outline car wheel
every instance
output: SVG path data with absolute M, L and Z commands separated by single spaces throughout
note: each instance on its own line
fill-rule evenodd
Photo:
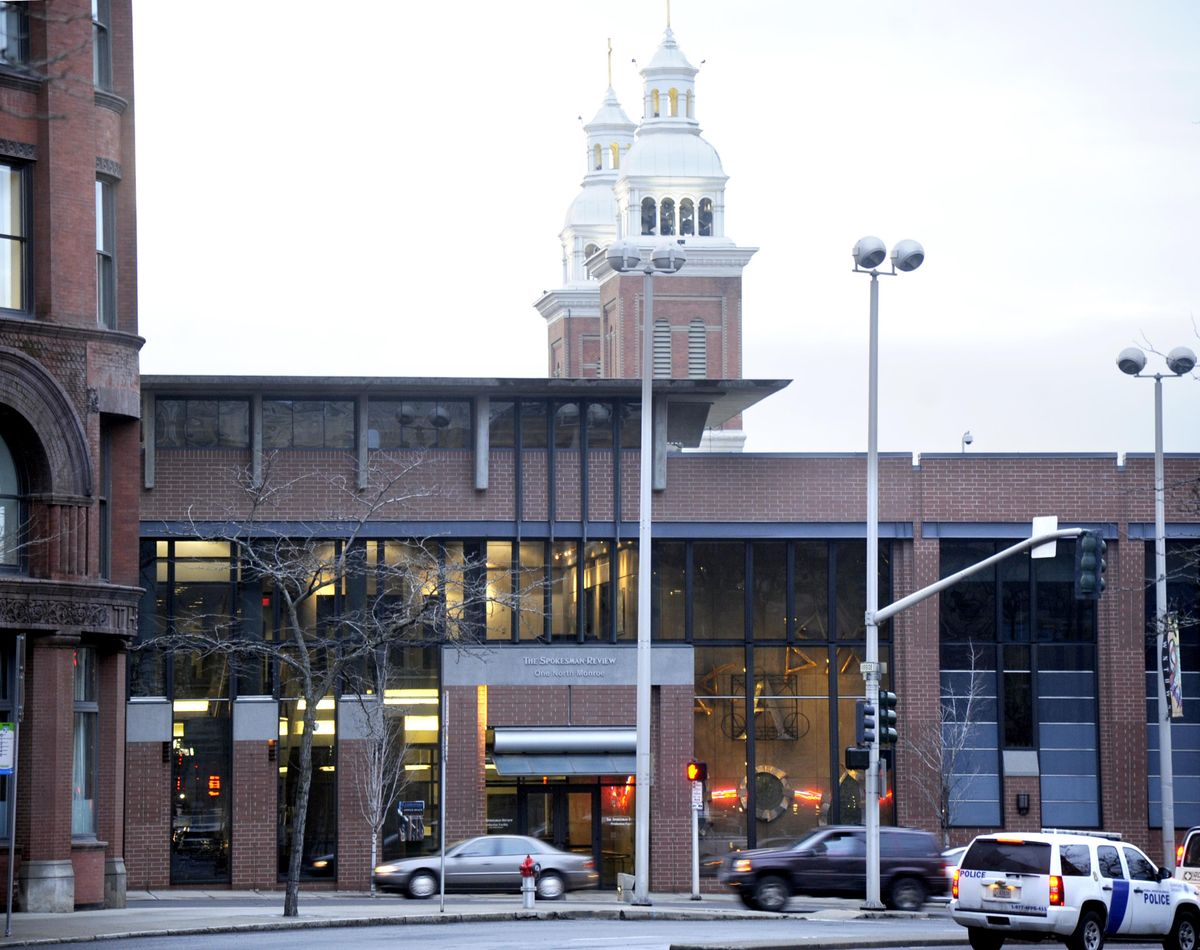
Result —
M 557 872 L 544 872 L 538 879 L 536 885 L 536 894 L 538 899 L 545 900 L 558 900 L 563 898 L 566 888 L 564 879 Z
M 925 902 L 926 893 L 923 884 L 915 878 L 909 877 L 903 877 L 895 880 L 892 885 L 890 892 L 890 902 L 893 908 L 905 911 L 919 911 Z
M 758 905 L 751 894 L 743 891 L 738 893 L 738 897 L 742 904 L 747 908 L 753 910 L 759 909 Z
M 1165 950 L 1198 950 L 1200 946 L 1200 928 L 1197 916 L 1187 911 L 1181 911 L 1177 915 L 1170 931 L 1163 942 Z
M 1089 909 L 1082 913 L 1075 931 L 1066 941 L 1067 950 L 1101 950 L 1104 944 L 1104 922 L 1100 914 L 1095 910 Z
M 1004 934 L 973 927 L 968 929 L 968 937 L 970 945 L 974 950 L 1000 950 L 1005 940 Z
M 411 875 L 406 891 L 407 897 L 415 899 L 426 899 L 432 897 L 438 890 L 437 878 L 428 870 L 418 870 Z
M 757 882 L 754 893 L 754 901 L 760 910 L 773 912 L 783 910 L 791 896 L 787 883 L 783 878 L 771 875 L 763 877 Z

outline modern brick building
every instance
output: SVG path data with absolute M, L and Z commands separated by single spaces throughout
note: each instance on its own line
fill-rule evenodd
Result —
M 64 1 L 0 4 L 0 319 L 0 720 L 20 723 L 17 771 L 0 779 L 0 826 L 7 841 L 15 812 L 17 907 L 33 911 L 63 911 L 79 906 L 121 906 L 124 901 L 124 734 L 126 646 L 136 629 L 138 500 L 139 398 L 134 189 L 133 85 L 130 10 L 128 0 Z

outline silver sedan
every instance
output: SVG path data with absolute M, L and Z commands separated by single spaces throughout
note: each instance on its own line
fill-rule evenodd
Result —
M 598 875 L 591 855 L 566 852 L 534 837 L 508 835 L 486 835 L 459 842 L 447 848 L 445 860 L 446 891 L 519 891 L 521 886 L 520 865 L 528 854 L 536 866 L 536 892 L 539 899 L 558 900 L 569 890 L 597 887 Z M 374 883 L 382 890 L 399 892 L 410 898 L 428 898 L 439 892 L 440 857 L 437 853 L 380 864 L 374 871 Z

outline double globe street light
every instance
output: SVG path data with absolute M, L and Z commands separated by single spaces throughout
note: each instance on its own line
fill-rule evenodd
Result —
M 636 737 L 634 889 L 631 903 L 638 905 L 649 905 L 650 763 L 651 669 L 651 483 L 653 453 L 652 432 L 653 411 L 652 386 L 653 277 L 657 274 L 668 275 L 678 272 L 687 260 L 681 243 L 664 243 L 656 247 L 645 261 L 636 241 L 623 238 L 610 245 L 605 254 L 608 265 L 618 273 L 641 271 L 643 275 L 643 297 L 640 470 L 639 487 L 638 604 L 636 648 Z
M 1155 382 L 1155 445 L 1154 468 L 1155 492 L 1155 582 L 1156 594 L 1155 659 L 1161 666 L 1167 623 L 1163 438 L 1162 373 L 1143 374 L 1148 359 L 1144 351 L 1135 346 L 1121 350 L 1116 362 L 1121 371 L 1135 378 L 1152 378 Z M 1173 869 L 1175 865 L 1175 835 L 1171 722 L 1165 679 L 1160 668 L 1156 681 L 1159 753 L 1162 838 L 1165 866 Z M 1184 376 L 1192 372 L 1197 362 L 1196 354 L 1190 348 L 1179 346 L 1165 355 L 1170 377 Z
M 866 612 L 865 616 L 866 634 L 865 660 L 860 667 L 865 681 L 866 705 L 878 710 L 880 675 L 877 614 L 878 610 L 878 331 L 878 277 L 913 271 L 923 264 L 926 252 L 916 240 L 902 240 L 892 248 L 890 271 L 878 271 L 888 256 L 886 246 L 880 238 L 869 236 L 858 240 L 852 251 L 855 273 L 868 273 L 871 279 L 870 298 L 867 487 Z M 869 744 L 869 762 L 866 780 L 866 900 L 864 906 L 869 909 L 881 909 L 883 905 L 880 899 L 879 760 L 881 730 L 876 730 Z

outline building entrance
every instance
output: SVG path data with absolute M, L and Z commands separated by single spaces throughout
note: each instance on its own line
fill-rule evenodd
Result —
M 632 865 L 632 829 L 626 817 L 614 813 L 611 803 L 606 803 L 602 794 L 612 790 L 598 784 L 572 784 L 568 785 L 520 785 L 517 790 L 517 831 L 538 838 L 564 850 L 592 856 L 598 870 L 601 888 L 616 888 L 617 872 L 628 872 Z

